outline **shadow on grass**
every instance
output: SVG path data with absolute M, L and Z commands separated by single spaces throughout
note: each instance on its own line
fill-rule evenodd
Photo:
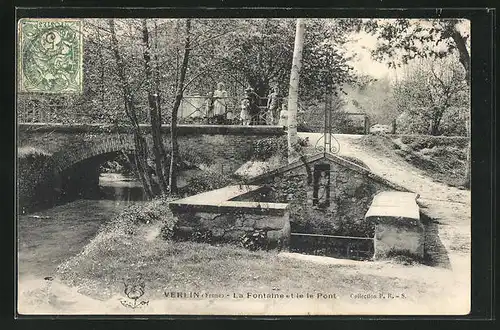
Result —
M 421 212 L 420 213 L 420 217 L 425 228 L 425 241 L 424 245 L 425 247 L 424 264 L 435 267 L 439 267 L 449 269 L 451 269 L 451 265 L 447 251 L 439 237 L 438 221 Z

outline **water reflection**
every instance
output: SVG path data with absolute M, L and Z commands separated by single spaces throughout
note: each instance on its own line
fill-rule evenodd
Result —
M 144 194 L 142 186 L 133 176 L 129 176 L 119 173 L 101 173 L 99 179 L 100 199 L 106 200 L 125 201 L 139 201 L 144 200 Z
M 42 278 L 53 274 L 60 263 L 80 252 L 85 245 L 89 243 L 103 224 L 119 214 L 129 205 L 143 202 L 144 196 L 141 184 L 133 177 L 115 173 L 102 173 L 99 179 L 99 194 L 83 196 L 70 200 L 62 200 L 57 204 L 34 210 L 28 214 L 18 215 L 18 248 L 19 276 L 33 275 Z

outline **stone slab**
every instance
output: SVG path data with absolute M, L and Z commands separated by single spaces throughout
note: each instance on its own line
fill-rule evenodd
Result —
M 261 188 L 261 186 L 253 185 L 231 185 L 219 189 L 213 190 L 184 198 L 171 202 L 174 204 L 196 204 L 200 205 L 213 204 L 218 204 L 240 195 L 248 193 L 257 190 Z
M 371 218 L 386 219 L 392 218 L 401 220 L 402 221 L 413 220 L 420 220 L 419 208 L 416 202 L 418 195 L 414 193 L 391 191 L 385 191 L 379 193 L 375 196 L 371 205 L 365 216 L 365 219 Z

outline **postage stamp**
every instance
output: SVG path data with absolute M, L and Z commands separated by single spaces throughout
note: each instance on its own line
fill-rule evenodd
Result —
M 81 26 L 81 21 L 72 19 L 21 19 L 18 26 L 19 48 L 18 61 L 20 92 L 43 93 L 80 93 L 82 89 L 82 60 L 83 56 Z

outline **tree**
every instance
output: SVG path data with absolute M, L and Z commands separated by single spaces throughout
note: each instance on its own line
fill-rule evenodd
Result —
M 463 78 L 464 71 L 460 64 L 451 57 L 434 60 L 420 60 L 408 69 L 403 79 L 395 83 L 394 90 L 394 97 L 395 105 L 399 113 L 406 113 L 409 119 L 413 124 L 415 130 L 432 135 L 439 135 L 443 134 L 442 125 L 445 118 L 449 117 L 448 114 L 453 111 L 458 111 L 466 112 L 465 108 L 468 106 L 468 87 Z
M 191 19 L 186 19 L 185 28 L 185 36 L 184 51 L 182 59 L 182 63 L 178 83 L 178 87 L 174 105 L 173 105 L 171 117 L 171 151 L 170 164 L 169 181 L 170 193 L 173 194 L 177 193 L 177 164 L 179 151 L 177 138 L 178 134 L 177 121 L 178 115 L 178 111 L 183 95 L 185 87 L 184 84 L 189 61 L 189 56 L 191 48 L 190 34 L 191 28 Z
M 151 175 L 149 174 L 147 161 L 148 157 L 148 146 L 146 140 L 142 134 L 137 117 L 136 109 L 134 99 L 134 95 L 125 73 L 125 65 L 119 50 L 118 40 L 116 35 L 114 18 L 108 21 L 111 34 L 112 48 L 116 63 L 117 71 L 122 89 L 125 111 L 132 125 L 133 129 L 135 148 L 135 164 L 147 198 L 151 198 L 153 194 Z
M 372 53 L 373 57 L 382 61 L 388 61 L 389 66 L 399 65 L 417 57 L 426 58 L 442 58 L 454 53 L 458 53 L 459 60 L 465 70 L 465 74 L 464 78 L 467 85 L 470 86 L 470 42 L 468 27 L 469 21 L 457 19 L 427 19 L 411 20 L 407 19 L 385 20 L 374 20 L 364 21 L 365 30 L 378 36 L 379 40 L 377 47 Z M 470 140 L 468 146 L 467 161 L 468 164 L 465 175 L 464 186 L 470 188 Z M 470 139 L 470 113 L 464 121 L 464 126 L 466 127 L 467 135 Z M 460 27 L 466 25 L 465 29 Z
M 288 160 L 290 164 L 297 159 L 297 155 L 296 149 L 298 140 L 297 135 L 297 113 L 298 101 L 299 81 L 302 62 L 302 53 L 304 41 L 304 24 L 303 20 L 299 18 L 296 23 L 296 32 L 293 56 L 292 65 L 290 76 L 290 80 L 288 98 Z
M 348 104 L 346 107 L 349 112 L 358 112 L 365 113 L 370 119 L 370 123 L 391 124 L 393 120 L 397 118 L 397 112 L 394 105 L 393 94 L 393 85 L 387 76 L 377 79 L 370 76 L 361 74 L 357 78 L 356 82 L 344 87 L 344 90 L 347 94 L 346 101 Z
M 289 19 L 268 19 L 248 19 L 231 22 L 231 27 L 226 27 L 229 31 L 225 37 L 219 39 L 215 51 L 221 60 L 222 66 L 226 67 L 228 71 L 243 77 L 246 83 L 254 89 L 259 96 L 266 96 L 273 85 L 278 84 L 281 90 L 286 90 L 291 70 L 291 63 L 289 59 L 293 57 L 295 20 Z M 302 19 L 308 34 L 304 40 L 302 56 L 304 69 L 302 73 L 299 99 L 303 100 L 322 99 L 326 83 L 331 89 L 352 78 L 351 73 L 352 68 L 347 64 L 347 59 L 342 49 L 346 33 L 345 20 L 307 19 Z
M 374 19 L 365 22 L 364 26 L 366 31 L 375 35 L 380 39 L 377 46 L 372 52 L 372 56 L 379 61 L 385 61 L 390 67 L 408 63 L 408 61 L 417 58 L 441 58 L 446 57 L 455 52 L 459 54 L 459 60 L 465 71 L 465 81 L 470 85 L 470 71 L 469 38 L 468 26 L 466 26 L 468 21 L 456 19 L 386 19 L 382 20 Z
M 148 97 L 149 113 L 153 143 L 153 150 L 155 158 L 155 171 L 161 195 L 167 195 L 167 183 L 164 174 L 165 165 L 164 167 L 165 151 L 161 134 L 161 111 L 159 99 L 159 75 L 158 64 L 156 56 L 152 64 L 152 54 L 149 39 L 149 32 L 146 19 L 142 19 L 142 31 L 144 47 L 143 50 L 144 63 L 146 79 L 146 85 Z

